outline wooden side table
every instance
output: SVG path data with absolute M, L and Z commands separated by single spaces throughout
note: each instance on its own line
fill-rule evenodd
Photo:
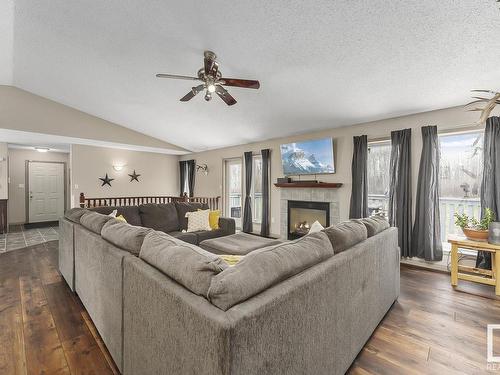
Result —
M 464 237 L 451 237 L 447 240 L 451 245 L 451 285 L 456 287 L 459 279 L 495 286 L 495 294 L 500 296 L 500 245 L 495 245 L 485 242 L 473 241 L 469 240 Z M 458 265 L 458 249 L 460 248 L 476 251 L 483 251 L 491 254 L 492 265 L 492 269 L 488 270 L 467 266 Z

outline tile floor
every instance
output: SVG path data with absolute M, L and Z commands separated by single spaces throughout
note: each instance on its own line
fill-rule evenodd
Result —
M 11 225 L 7 234 L 0 234 L 0 253 L 6 252 L 18 249 L 59 239 L 59 227 L 54 226 L 32 229 L 25 229 L 23 225 Z

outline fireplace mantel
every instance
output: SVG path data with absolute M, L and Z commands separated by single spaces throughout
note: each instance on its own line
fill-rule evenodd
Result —
M 313 183 L 315 182 L 310 183 L 292 182 L 288 183 L 275 183 L 274 186 L 281 188 L 334 188 L 338 188 L 342 187 L 343 183 L 327 183 L 321 182 Z

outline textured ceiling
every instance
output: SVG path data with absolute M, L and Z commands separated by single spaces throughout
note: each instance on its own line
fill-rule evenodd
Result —
M 402 1 L 364 0 L 268 1 L 182 1 L 96 0 L 77 1 L 57 0 L 15 0 L 14 45 L 14 85 L 130 128 L 192 150 L 200 150 L 221 147 L 463 104 L 468 101 L 472 87 L 499 89 L 500 9 L 495 0 L 440 0 Z M 203 49 L 211 49 L 218 54 L 222 73 L 227 77 L 260 79 L 261 89 L 257 91 L 233 88 L 229 91 L 239 100 L 237 105 L 229 108 L 217 98 L 207 104 L 200 95 L 187 104 L 177 101 L 191 88 L 191 81 L 159 80 L 153 75 L 157 72 L 192 75 L 201 67 Z

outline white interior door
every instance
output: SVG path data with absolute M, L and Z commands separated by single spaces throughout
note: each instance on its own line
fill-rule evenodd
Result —
M 29 222 L 32 223 L 48 221 L 55 221 L 64 215 L 64 164 L 60 163 L 38 162 L 29 162 L 28 164 L 29 191 L 28 200 Z

